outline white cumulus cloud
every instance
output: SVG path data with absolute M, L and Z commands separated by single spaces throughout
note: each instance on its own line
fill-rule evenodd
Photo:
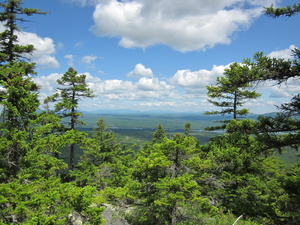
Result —
M 128 1 L 104 0 L 97 3 L 93 16 L 94 24 L 90 29 L 98 36 L 121 37 L 119 45 L 126 48 L 131 48 L 135 47 L 144 48 L 158 44 L 162 44 L 167 45 L 178 51 L 185 52 L 197 50 L 203 50 L 213 47 L 218 44 L 230 44 L 232 40 L 232 35 L 236 32 L 248 28 L 254 20 L 262 14 L 263 6 L 269 5 L 277 0 L 260 1 L 240 0 L 213 0 L 209 1 L 205 0 L 151 0 L 134 0 Z
M 24 45 L 30 44 L 34 46 L 35 50 L 32 54 L 26 54 L 26 57 L 30 59 L 34 62 L 35 62 L 43 68 L 58 68 L 60 65 L 56 58 L 55 57 L 55 45 L 53 39 L 47 37 L 43 38 L 34 33 L 26 32 L 19 32 L 18 34 L 19 40 L 19 44 Z
M 94 55 L 89 55 L 82 57 L 81 62 L 85 64 L 87 67 L 92 68 L 93 68 L 94 70 L 95 66 L 94 62 L 98 57 Z
M 46 37 L 45 38 L 41 37 L 34 33 L 21 31 L 23 32 L 17 32 L 18 40 L 20 45 L 29 45 L 27 44 L 33 45 L 35 49 L 33 53 L 31 54 L 24 54 L 25 57 L 36 63 L 43 68 L 58 68 L 60 65 L 56 58 L 55 59 L 56 47 L 52 38 Z M 4 25 L 0 22 L 0 32 L 3 32 L 5 29 Z
M 222 66 L 213 66 L 212 70 L 207 70 L 203 69 L 198 71 L 182 70 L 177 71 L 175 75 L 169 79 L 169 80 L 171 84 L 179 86 L 185 89 L 195 89 L 206 92 L 206 86 L 210 85 L 215 84 L 216 80 L 216 78 L 222 76 L 225 68 L 229 66 L 229 65 L 225 66 L 221 65 Z
M 291 97 L 291 94 L 289 92 L 284 89 L 277 87 L 272 87 L 271 92 L 269 96 L 271 98 L 284 98 Z
M 281 58 L 286 60 L 293 59 L 293 50 L 298 47 L 294 46 L 296 45 L 291 45 L 289 48 L 281 50 L 270 52 L 272 53 L 268 54 L 268 57 L 275 58 Z
M 54 73 L 47 76 L 45 76 L 33 77 L 34 82 L 40 86 L 41 88 L 41 92 L 47 95 L 51 95 L 54 94 L 55 90 L 57 86 L 57 82 L 56 81 L 61 78 L 62 74 Z
M 146 78 L 144 77 L 140 79 L 137 84 L 137 88 L 140 90 L 146 91 L 150 91 L 167 90 L 171 90 L 175 87 L 173 87 L 169 85 L 164 81 L 159 81 L 159 79 L 157 78 Z
M 151 99 L 161 99 L 172 98 L 176 96 L 175 91 L 176 93 L 175 87 L 168 84 L 164 81 L 161 81 L 157 78 L 150 78 L 142 77 L 136 82 L 125 80 L 112 79 L 110 80 L 103 80 L 97 77 L 93 76 L 89 73 L 84 73 L 86 76 L 86 81 L 88 85 L 94 92 L 97 97 L 101 99 L 116 100 L 136 100 L 145 101 Z M 41 92 L 47 94 L 45 95 L 50 95 L 54 93 L 57 86 L 56 80 L 60 78 L 63 74 L 54 73 L 47 76 L 34 77 L 34 81 L 41 87 Z
M 143 64 L 140 63 L 135 66 L 134 70 L 127 74 L 127 76 L 132 78 L 149 77 L 154 77 L 154 75 L 151 69 L 150 68 L 146 68 Z
M 91 55 L 89 56 L 85 56 L 82 58 L 82 62 L 88 64 L 92 64 L 97 58 L 97 56 Z

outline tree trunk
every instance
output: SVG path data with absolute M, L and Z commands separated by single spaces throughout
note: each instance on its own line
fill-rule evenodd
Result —
M 234 118 L 235 120 L 237 117 L 237 92 L 235 92 L 234 95 L 234 101 L 233 105 L 234 109 L 233 108 Z
M 75 166 L 74 163 L 74 157 L 75 151 L 74 153 L 75 145 L 76 144 L 71 144 L 70 147 L 70 166 L 69 164 L 70 170 L 72 170 L 73 171 Z M 75 114 L 74 116 L 75 112 L 75 107 L 72 107 L 71 112 L 71 130 L 75 130 L 75 121 L 76 123 Z M 75 92 L 73 88 L 72 98 L 72 102 L 76 101 L 75 100 Z

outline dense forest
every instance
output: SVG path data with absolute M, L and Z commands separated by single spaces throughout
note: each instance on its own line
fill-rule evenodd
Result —
M 22 8 L 22 0 L 7 0 L 1 5 L 0 20 L 6 29 L 0 34 L 0 102 L 1 106 L 0 137 L 0 224 L 105 224 L 104 210 L 113 209 L 115 218 L 122 218 L 123 224 L 143 225 L 242 224 L 300 224 L 300 165 L 296 164 L 288 167 L 273 154 L 287 150 L 292 151 L 298 150 L 300 142 L 300 95 L 296 94 L 290 101 L 279 106 L 276 116 L 261 116 L 256 119 L 244 118 L 250 112 L 242 107 L 245 100 L 260 97 L 255 88 L 260 82 L 273 81 L 279 86 L 290 79 L 299 79 L 300 67 L 300 51 L 294 48 L 294 60 L 287 60 L 267 57 L 262 53 L 254 53 L 254 57 L 245 59 L 242 63 L 234 63 L 224 71 L 224 76 L 218 78 L 216 85 L 207 87 L 208 100 L 221 110 L 205 113 L 231 115 L 216 127 L 208 127 L 207 130 L 224 130 L 204 144 L 191 134 L 192 123 L 185 123 L 182 133 L 167 136 L 162 124 L 158 124 L 151 141 L 146 142 L 137 150 L 133 150 L 133 146 L 118 141 L 115 133 L 110 130 L 103 119 L 96 120 L 92 136 L 78 129 L 82 113 L 78 111 L 78 103 L 85 98 L 93 98 L 93 93 L 85 82 L 85 75 L 79 75 L 74 68 L 70 68 L 57 82 L 58 86 L 56 94 L 47 97 L 44 102 L 39 102 L 39 87 L 31 80 L 35 73 L 35 64 L 26 59 L 26 55 L 34 52 L 34 45 L 19 45 L 17 34 L 20 30 L 20 24 L 27 21 L 27 17 L 37 14 L 47 14 L 37 9 Z M 275 18 L 281 16 L 290 17 L 300 11 L 300 4 L 281 8 L 267 7 L 265 14 Z M 79 148 L 82 153 L 78 162 L 74 158 Z M 68 151 L 68 160 L 63 160 L 61 154 Z

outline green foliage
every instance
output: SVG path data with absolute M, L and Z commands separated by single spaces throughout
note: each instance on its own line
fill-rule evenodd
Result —
M 80 214 L 83 221 L 86 221 L 86 224 L 102 224 L 103 221 L 100 213 L 104 210 L 96 205 L 102 202 L 95 202 L 95 190 L 90 187 L 80 188 L 71 183 L 62 184 L 58 178 L 52 177 L 48 179 L 38 179 L 32 182 L 24 180 L 15 180 L 7 184 L 0 184 L 0 190 L 1 194 L 0 201 L 0 221 L 4 224 L 10 224 L 14 223 L 23 224 L 67 224 L 71 214 L 75 212 Z
M 298 148 L 299 144 L 299 120 L 297 117 L 300 112 L 300 95 L 296 93 L 289 103 L 285 103 L 278 107 L 280 111 L 275 118 L 271 117 L 259 117 L 259 123 L 258 128 L 261 133 L 258 137 L 263 142 L 271 148 L 278 148 L 281 152 L 281 148 L 287 146 Z M 262 53 L 255 53 L 253 61 L 246 59 L 245 63 L 251 67 L 252 73 L 252 81 L 258 83 L 266 81 L 274 81 L 279 85 L 291 79 L 295 79 L 299 78 L 299 70 L 300 66 L 299 62 L 300 51 L 296 49 L 294 51 L 294 59 L 292 60 L 279 59 L 266 56 Z
M 128 168 L 132 160 L 132 153 L 131 149 L 120 143 L 116 139 L 115 133 L 107 129 L 107 127 L 101 118 L 97 123 L 97 127 L 94 128 L 96 134 L 90 139 L 85 139 L 85 141 L 82 145 L 84 151 L 79 163 L 77 164 L 76 169 L 72 174 L 76 179 L 79 186 L 91 185 L 92 186 L 97 187 L 97 189 L 102 189 L 108 186 L 119 187 L 123 187 L 126 180 Z
M 160 126 L 158 126 L 156 131 L 153 133 L 153 137 L 152 142 L 155 143 L 157 142 L 158 143 L 163 141 L 166 137 L 165 131 L 164 130 L 161 124 L 158 125 Z
M 23 22 L 25 20 L 19 16 L 24 15 L 40 14 L 39 10 L 23 8 L 21 5 L 22 1 L 18 0 L 10 0 L 5 3 L 1 3 L 0 5 L 3 9 L 0 14 L 0 21 L 4 24 L 5 30 L 0 35 L 0 44 L 1 48 L 0 53 L 0 84 L 3 88 L 5 90 L 1 92 L 0 103 L 3 109 L 2 115 L 3 119 L 3 123 L 1 125 L 1 134 L 4 145 L 1 148 L 1 165 L 8 176 L 15 176 L 20 167 L 18 165 L 28 149 L 26 142 L 32 137 L 30 136 L 31 130 L 31 120 L 35 119 L 39 103 L 37 93 L 38 87 L 29 76 L 29 73 L 34 74 L 34 64 L 26 62 L 22 59 L 23 53 L 32 53 L 33 49 L 33 46 L 22 46 L 18 44 L 18 38 L 16 34 L 19 30 L 17 22 L 19 21 Z
M 225 213 L 223 212 L 218 213 L 212 216 L 213 215 L 207 214 L 199 214 L 199 209 L 198 205 L 186 205 L 189 210 L 188 218 L 183 222 L 180 222 L 175 225 L 226 225 L 233 224 L 236 222 L 237 225 L 259 225 L 262 223 L 257 223 L 253 221 L 252 221 L 248 218 L 246 216 L 242 215 L 239 217 L 237 217 L 230 212 Z
M 57 82 L 60 86 L 57 88 L 58 92 L 52 96 L 47 97 L 44 102 L 46 105 L 50 102 L 54 102 L 59 101 L 55 105 L 55 113 L 61 113 L 61 118 L 71 118 L 69 123 L 70 127 L 65 130 L 75 130 L 75 126 L 78 124 L 85 124 L 78 119 L 82 114 L 76 111 L 78 107 L 78 101 L 84 98 L 93 98 L 94 96 L 85 81 L 86 77 L 84 74 L 80 75 L 73 68 L 69 68 L 67 72 L 59 80 L 58 78 Z M 74 170 L 75 164 L 75 144 L 79 143 L 71 143 L 70 146 L 70 160 L 69 164 L 70 170 Z
M 294 60 L 288 60 L 281 58 L 272 58 L 267 56 L 262 52 L 258 52 L 253 55 L 253 60 L 249 59 L 244 59 L 244 64 L 248 65 L 251 70 L 249 81 L 257 83 L 262 82 L 267 80 L 276 82 L 277 84 L 281 84 L 287 81 L 288 79 L 298 77 L 299 75 L 299 59 L 300 53 L 298 49 L 294 49 Z
M 80 75 L 73 68 L 69 68 L 67 72 L 59 80 L 58 78 L 57 82 L 60 86 L 56 89 L 60 92 L 59 93 L 47 98 L 45 102 L 54 101 L 58 101 L 55 105 L 55 112 L 62 112 L 62 118 L 70 118 L 70 129 L 75 129 L 75 124 L 83 124 L 83 122 L 77 119 L 82 115 L 75 110 L 78 108 L 78 101 L 84 98 L 93 98 L 94 96 L 85 81 L 86 77 L 84 74 Z
M 159 140 L 155 139 L 152 143 L 145 144 L 143 148 L 138 152 L 134 164 L 133 176 L 135 184 L 131 189 L 131 195 L 135 196 L 135 200 L 138 205 L 133 210 L 129 217 L 132 224 L 174 224 L 186 220 L 186 204 L 196 204 L 201 205 L 201 212 L 214 212 L 216 209 L 208 203 L 208 199 L 202 197 L 199 186 L 194 179 L 193 171 L 189 167 L 190 161 L 200 150 L 198 143 L 192 136 L 185 136 L 178 134 L 171 139 L 165 138 Z M 163 134 L 161 127 L 158 127 L 158 131 Z
M 199 182 L 203 185 L 202 193 L 211 196 L 213 202 L 223 208 L 231 211 L 237 216 L 243 214 L 255 219 L 263 224 L 280 224 L 279 218 L 284 215 L 279 211 L 279 200 L 284 198 L 284 191 L 280 184 L 279 180 L 285 176 L 285 168 L 283 163 L 272 157 L 272 152 L 265 151 L 265 146 L 251 134 L 257 133 L 255 121 L 247 120 L 238 121 L 234 120 L 227 125 L 227 133 L 225 135 L 214 138 L 211 141 L 205 148 L 207 155 L 212 162 L 213 167 L 208 167 L 208 172 L 213 175 L 202 177 Z
M 221 115 L 229 114 L 233 114 L 233 119 L 237 119 L 238 116 L 244 116 L 249 113 L 249 109 L 239 109 L 237 108 L 243 106 L 245 99 L 256 99 L 261 95 L 248 89 L 252 87 L 250 84 L 249 76 L 251 71 L 247 65 L 243 65 L 236 63 L 232 63 L 228 69 L 225 68 L 224 77 L 218 77 L 216 86 L 207 86 L 208 93 L 207 94 L 209 98 L 208 101 L 214 105 L 221 108 L 221 111 L 214 111 L 204 113 L 206 114 L 223 114 Z M 223 128 L 225 127 L 217 127 L 217 129 Z M 223 121 L 226 123 L 229 121 Z
M 274 6 L 268 7 L 265 10 L 265 14 L 274 18 L 276 18 L 282 16 L 290 17 L 300 12 L 300 3 L 296 3 L 298 4 L 291 5 L 284 7 L 278 8 L 274 8 Z
M 285 217 L 285 223 L 288 224 L 298 224 L 300 221 L 300 204 L 299 206 L 300 200 L 300 179 L 299 181 L 300 173 L 300 168 L 299 164 L 295 164 L 293 168 L 292 167 L 290 171 L 288 171 L 286 176 L 285 176 L 280 179 L 280 183 L 285 192 L 285 198 L 280 198 L 280 201 L 279 206 Z
M 23 57 L 25 53 L 32 53 L 34 49 L 34 46 L 30 45 L 23 46 L 18 44 L 18 38 L 16 32 L 21 31 L 18 27 L 18 22 L 28 22 L 22 16 L 31 16 L 35 14 L 45 14 L 45 12 L 41 12 L 40 10 L 27 8 L 22 7 L 23 0 L 9 0 L 4 3 L 0 3 L 0 7 L 4 8 L 0 15 L 0 21 L 5 25 L 5 30 L 0 35 L 1 51 L 0 58 L 0 62 L 8 62 L 12 63 L 14 60 L 18 60 Z

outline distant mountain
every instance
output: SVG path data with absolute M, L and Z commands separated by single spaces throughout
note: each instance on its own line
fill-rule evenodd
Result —
M 100 109 L 102 110 L 86 111 L 81 112 L 84 114 L 132 114 L 141 113 L 141 111 L 133 110 L 123 110 L 125 109 L 119 110 L 112 110 Z
M 203 114 L 207 111 L 195 112 L 178 112 L 174 111 L 158 110 L 143 111 L 135 110 L 121 109 L 117 110 L 115 109 L 111 110 L 105 109 L 100 109 L 102 110 L 87 111 L 83 111 L 84 116 L 85 115 L 91 114 L 98 115 L 185 115 L 198 116 L 202 118 L 204 117 L 214 119 L 212 118 L 228 119 L 232 118 L 232 115 L 218 115 L 220 114 L 212 115 L 205 115 Z M 264 116 L 268 117 L 272 117 L 276 116 L 277 112 L 270 112 L 272 113 L 258 114 L 252 114 L 252 113 L 247 115 L 246 118 L 252 118 L 252 119 L 256 118 L 261 115 Z
M 164 129 L 183 129 L 184 124 L 188 122 L 192 124 L 193 129 L 201 130 L 206 127 L 217 126 L 221 121 L 228 120 L 232 119 L 232 115 L 205 115 L 201 112 L 174 112 L 158 111 L 147 111 L 119 110 L 99 110 L 93 111 L 83 112 L 82 120 L 87 124 L 83 127 L 89 128 L 94 127 L 96 123 L 100 118 L 104 120 L 110 127 L 126 128 L 131 129 L 135 128 L 156 129 L 159 124 L 163 125 Z M 260 115 L 254 114 L 250 114 L 246 117 L 255 120 Z M 268 116 L 275 115 L 275 113 L 271 114 L 264 114 Z
M 180 112 L 164 110 L 155 110 L 143 111 L 137 110 L 119 109 L 111 110 L 103 109 L 99 109 L 101 110 L 87 111 L 83 111 L 83 114 L 148 114 L 152 115 L 155 114 L 162 115 L 166 114 L 179 115 L 200 115 L 204 113 L 206 111 L 198 112 Z

